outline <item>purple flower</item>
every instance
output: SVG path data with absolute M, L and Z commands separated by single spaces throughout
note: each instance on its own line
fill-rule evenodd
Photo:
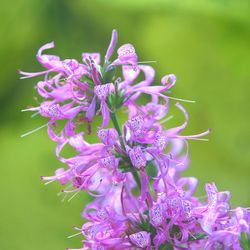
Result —
M 249 233 L 250 231 L 250 212 L 246 209 L 239 207 L 238 206 L 235 210 L 235 215 L 239 228 L 240 231 L 243 232 Z
M 112 128 L 110 129 L 102 129 L 98 130 L 97 134 L 101 142 L 107 146 L 114 146 L 112 145 L 116 144 L 116 142 L 118 138 L 119 135 L 118 134 L 116 130 Z
M 43 53 L 48 49 L 54 48 L 54 42 L 46 44 L 38 50 L 37 60 L 45 70 L 35 73 L 21 72 L 23 78 L 39 76 L 44 78 L 38 81 L 36 88 L 42 102 L 36 107 L 30 107 L 22 111 L 33 111 L 48 119 L 47 123 L 40 128 L 47 127 L 48 136 L 56 143 L 55 155 L 64 167 L 57 169 L 53 176 L 41 177 L 48 184 L 57 180 L 64 188 L 60 195 L 69 201 L 83 190 L 93 198 L 85 207 L 82 213 L 85 223 L 79 228 L 74 228 L 80 232 L 72 236 L 82 235 L 83 248 L 79 250 L 98 249 L 119 249 L 123 250 L 146 249 L 242 249 L 240 243 L 242 235 L 250 236 L 250 212 L 245 208 L 238 207 L 232 211 L 229 203 L 230 195 L 229 191 L 219 192 L 214 183 L 205 185 L 207 200 L 194 196 L 199 181 L 194 177 L 183 177 L 182 173 L 189 167 L 189 139 L 198 140 L 207 140 L 200 137 L 208 135 L 210 130 L 194 135 L 182 135 L 188 124 L 188 114 L 184 106 L 179 103 L 174 104 L 184 115 L 184 120 L 179 126 L 170 127 L 168 121 L 171 117 L 168 113 L 172 100 L 187 101 L 168 96 L 168 92 L 176 84 L 176 77 L 173 73 L 163 76 L 159 85 L 153 85 L 155 74 L 154 68 L 139 61 L 134 46 L 128 43 L 118 48 L 118 57 L 112 61 L 111 58 L 117 45 L 118 37 L 117 31 L 113 30 L 111 40 L 102 63 L 100 53 L 82 53 L 82 62 L 72 59 L 61 60 L 59 56 Z M 89 143 L 86 139 L 86 131 L 90 134 L 95 130 L 100 143 Z M 117 118 L 117 113 L 123 110 L 127 111 L 127 121 L 122 124 Z M 101 127 L 96 128 L 92 122 L 96 116 L 101 114 Z M 139 98 L 144 94 L 149 95 L 150 100 L 141 106 Z M 73 148 L 72 155 L 64 157 L 64 147 Z
M 111 64 L 114 65 L 128 65 L 126 64 L 136 65 L 138 60 L 138 58 L 136 54 L 134 46 L 130 44 L 123 44 L 118 50 L 118 59 L 117 59 Z
M 147 162 L 146 158 L 140 146 L 135 146 L 134 148 L 130 149 L 129 148 L 128 154 L 129 152 L 129 156 L 133 166 L 138 169 L 142 169 L 146 166 Z
M 150 213 L 150 220 L 153 226 L 156 227 L 162 226 L 163 222 L 164 223 L 163 204 L 156 204 L 151 208 Z
M 236 232 L 223 230 L 224 231 L 217 230 L 219 231 L 214 232 L 208 239 L 204 247 L 205 250 L 220 249 L 230 250 L 231 249 L 236 250 L 240 250 L 242 249 L 239 242 L 239 236 Z
M 142 232 L 138 232 L 130 235 L 129 238 L 134 245 L 141 248 L 145 248 L 150 246 L 150 235 L 149 233 L 145 231 L 140 231 Z
M 95 94 L 100 101 L 100 107 L 103 118 L 102 128 L 104 128 L 108 125 L 110 117 L 110 111 L 106 102 L 106 97 L 114 91 L 114 85 L 111 83 L 106 83 L 108 84 L 100 85 L 95 86 L 94 91 Z
M 109 60 L 113 53 L 117 43 L 118 37 L 117 31 L 115 30 L 113 30 L 112 33 L 111 41 L 107 50 L 105 57 L 105 61 L 107 64 Z

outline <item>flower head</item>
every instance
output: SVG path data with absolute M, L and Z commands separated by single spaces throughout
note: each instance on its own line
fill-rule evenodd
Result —
M 72 59 L 62 59 L 58 56 L 44 53 L 45 50 L 54 48 L 54 42 L 47 43 L 38 50 L 37 60 L 45 70 L 35 73 L 21 72 L 23 78 L 40 76 L 36 89 L 42 100 L 38 107 L 31 107 L 22 111 L 34 111 L 47 119 L 47 123 L 40 128 L 47 127 L 49 136 L 56 144 L 56 157 L 65 166 L 56 170 L 53 176 L 43 177 L 47 184 L 57 180 L 64 188 L 61 194 L 70 201 L 82 190 L 94 198 L 85 207 L 82 215 L 86 222 L 79 228 L 75 228 L 83 238 L 83 250 L 92 249 L 119 249 L 123 250 L 146 249 L 241 249 L 240 242 L 242 233 L 248 238 L 250 234 L 250 214 L 248 209 L 237 207 L 234 211 L 229 207 L 230 192 L 219 192 L 214 183 L 206 184 L 207 201 L 195 196 L 198 180 L 194 177 L 183 177 L 181 173 L 189 167 L 189 147 L 188 140 L 202 140 L 211 130 L 193 135 L 182 135 L 189 121 L 187 110 L 179 103 L 186 100 L 168 96 L 168 91 L 176 84 L 176 75 L 168 74 L 162 77 L 159 85 L 153 85 L 155 74 L 154 67 L 139 62 L 134 45 L 127 43 L 117 48 L 117 59 L 111 60 L 118 42 L 118 31 L 114 30 L 102 64 L 100 53 L 82 53 L 82 62 Z M 175 106 L 184 116 L 184 121 L 176 127 L 170 127 L 168 121 L 172 117 L 168 115 L 169 106 L 173 100 L 178 100 Z M 100 142 L 88 143 L 86 133 L 91 134 L 94 129 Z M 117 113 L 124 109 L 127 114 L 127 121 L 122 124 L 117 119 Z M 74 154 L 69 157 L 64 157 L 64 147 L 72 147 Z M 142 105 L 138 101 L 142 94 L 148 95 L 150 100 Z M 99 122 L 99 126 L 92 120 Z M 119 66 L 122 71 L 116 70 Z

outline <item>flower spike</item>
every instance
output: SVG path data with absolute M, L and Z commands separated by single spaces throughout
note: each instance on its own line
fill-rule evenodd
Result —
M 58 55 L 44 54 L 45 50 L 54 48 L 54 42 L 46 44 L 39 49 L 36 58 L 44 69 L 40 72 L 31 73 L 20 71 L 22 78 L 41 77 L 37 83 L 36 89 L 41 101 L 37 107 L 32 107 L 22 110 L 34 112 L 33 117 L 40 115 L 47 120 L 46 124 L 23 135 L 23 137 L 46 127 L 49 138 L 56 143 L 55 152 L 56 157 L 64 166 L 54 171 L 54 175 L 40 178 L 47 184 L 57 182 L 64 187 L 60 194 L 69 201 L 78 197 L 83 192 L 93 198 L 85 206 L 82 213 L 85 222 L 80 228 L 76 227 L 77 233 L 70 235 L 68 239 L 76 236 L 81 237 L 83 247 L 78 250 L 106 250 L 110 249 L 125 250 L 144 249 L 148 250 L 165 249 L 203 249 L 207 250 L 218 249 L 242 249 L 242 244 L 250 243 L 250 208 L 242 208 L 230 209 L 230 192 L 218 190 L 214 183 L 204 185 L 207 195 L 202 198 L 194 196 L 199 181 L 194 177 L 183 176 L 183 172 L 189 167 L 189 140 L 208 140 L 203 137 L 209 134 L 210 130 L 193 135 L 182 135 L 188 124 L 189 118 L 185 107 L 178 102 L 174 105 L 184 114 L 184 121 L 178 126 L 171 128 L 168 121 L 175 116 L 169 116 L 169 106 L 176 101 L 190 101 L 168 96 L 170 90 L 176 83 L 176 77 L 173 73 L 163 76 L 160 84 L 154 84 L 155 72 L 149 61 L 139 61 L 135 48 L 131 43 L 125 43 L 117 49 L 117 57 L 111 62 L 118 40 L 117 30 L 113 30 L 110 42 L 102 65 L 100 53 L 82 53 L 82 62 L 72 59 L 61 59 Z M 65 146 L 72 148 L 74 153 L 67 157 L 63 154 Z M 140 99 L 143 94 L 149 95 L 148 102 L 143 104 Z M 92 141 L 98 139 L 96 143 L 86 141 L 86 132 Z M 118 119 L 123 110 L 127 116 L 122 116 L 123 123 Z M 97 127 L 96 120 L 101 126 Z M 92 130 L 97 136 L 92 135 Z

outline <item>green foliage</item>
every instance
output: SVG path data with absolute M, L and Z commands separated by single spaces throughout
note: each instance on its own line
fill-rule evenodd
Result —
M 172 244 L 167 242 L 163 243 L 165 244 L 160 245 L 159 250 L 174 250 L 174 248 Z
M 153 162 L 152 161 L 148 161 L 146 167 L 147 174 L 152 177 L 156 177 L 157 175 L 157 170 Z
M 199 233 L 201 234 L 197 234 L 191 235 L 189 237 L 189 241 L 194 241 L 206 238 L 208 236 L 204 233 Z
M 105 68 L 102 69 L 104 69 L 102 73 L 103 75 L 103 77 L 102 82 L 105 83 L 109 83 L 113 82 L 115 74 L 116 74 L 116 67 L 113 67 L 107 71 L 106 72 Z
M 249 237 L 246 233 L 242 233 L 241 238 L 241 247 L 245 250 L 250 250 L 250 241 Z

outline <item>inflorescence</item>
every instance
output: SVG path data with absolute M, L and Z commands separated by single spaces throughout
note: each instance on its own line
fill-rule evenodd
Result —
M 188 154 L 189 148 L 187 140 L 202 140 L 211 130 L 195 135 L 181 135 L 188 122 L 188 115 L 185 108 L 179 103 L 186 100 L 170 97 L 168 92 L 174 85 L 177 79 L 173 73 L 162 77 L 160 85 L 152 85 L 155 75 L 153 67 L 139 61 L 134 46 L 130 44 L 124 44 L 118 50 L 118 58 L 111 60 L 118 38 L 117 32 L 113 29 L 111 41 L 101 65 L 100 53 L 83 53 L 81 63 L 74 59 L 61 60 L 58 56 L 42 53 L 46 50 L 54 47 L 54 43 L 47 43 L 38 50 L 37 59 L 46 70 L 41 72 L 31 73 L 20 71 L 24 78 L 44 76 L 43 80 L 38 82 L 36 88 L 43 100 L 38 107 L 32 107 L 22 111 L 34 111 L 49 120 L 43 127 L 47 127 L 49 136 L 56 144 L 56 157 L 66 166 L 56 170 L 53 176 L 41 178 L 48 183 L 56 180 L 64 186 L 63 194 L 71 199 L 83 190 L 93 197 L 92 201 L 85 206 L 82 216 L 87 221 L 81 228 L 75 228 L 83 238 L 83 250 L 90 249 L 206 249 L 243 249 L 242 244 L 248 241 L 250 232 L 250 214 L 247 208 L 231 209 L 229 202 L 230 193 L 226 191 L 219 192 L 213 182 L 205 185 L 207 196 L 202 198 L 193 196 L 198 182 L 195 177 L 182 177 L 182 172 L 187 169 L 189 163 Z M 179 101 L 174 105 L 186 117 L 182 125 L 172 128 L 165 128 L 170 118 L 168 110 L 170 101 Z M 66 145 L 72 147 L 76 153 L 72 158 L 64 158 L 61 152 Z M 117 113 L 123 110 L 127 113 L 127 121 L 120 127 L 117 118 Z M 95 133 L 99 139 L 99 143 L 87 143 L 86 137 Z M 149 96 L 147 104 L 141 104 L 137 101 L 143 94 Z M 99 126 L 95 125 L 99 121 Z

